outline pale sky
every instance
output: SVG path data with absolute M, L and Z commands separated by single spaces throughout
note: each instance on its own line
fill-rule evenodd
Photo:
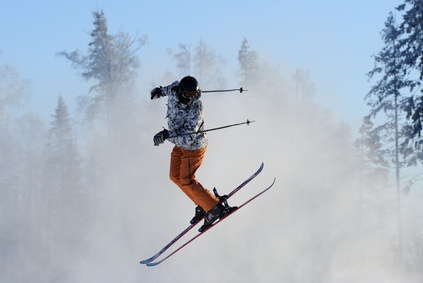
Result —
M 237 67 L 237 53 L 244 37 L 248 40 L 251 49 L 258 52 L 260 60 L 274 64 L 284 71 L 291 72 L 298 68 L 307 69 L 317 89 L 316 100 L 335 112 L 337 119 L 345 121 L 355 127 L 361 123 L 361 117 L 368 112 L 363 99 L 371 85 L 367 81 L 366 73 L 374 66 L 371 55 L 376 53 L 383 47 L 380 34 L 389 12 L 403 2 L 398 0 L 358 0 L 354 1 L 332 0 L 315 1 L 311 0 L 235 0 L 231 1 L 213 0 L 195 1 L 191 0 L 169 1 L 123 0 L 119 1 L 95 0 L 56 1 L 51 0 L 27 1 L 20 0 L 12 1 L 0 0 L 0 64 L 9 64 L 15 67 L 23 79 L 32 81 L 31 94 L 31 109 L 48 118 L 53 112 L 60 94 L 72 108 L 76 97 L 88 91 L 67 59 L 55 56 L 57 52 L 78 50 L 86 54 L 93 23 L 92 10 L 103 9 L 108 20 L 109 33 L 114 34 L 121 30 L 131 35 L 148 36 L 148 44 L 138 52 L 141 63 L 139 88 L 147 93 L 139 93 L 147 97 L 150 84 L 175 64 L 166 52 L 167 47 L 177 51 L 179 43 L 195 46 L 201 38 L 213 47 L 217 54 L 226 59 L 229 73 L 233 74 Z M 228 87 L 239 87 L 236 82 Z

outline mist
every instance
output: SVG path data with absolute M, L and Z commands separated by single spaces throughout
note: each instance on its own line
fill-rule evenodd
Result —
M 49 194 L 41 184 L 15 184 L 22 189 L 18 197 L 24 199 L 31 193 L 31 207 L 13 207 L 3 203 L 1 221 L 6 228 L 2 234 L 2 282 L 275 282 L 385 282 L 421 282 L 422 276 L 412 269 L 397 268 L 396 243 L 393 190 L 363 173 L 353 143 L 353 135 L 349 126 L 334 119 L 331 112 L 314 99 L 301 96 L 286 75 L 268 70 L 258 85 L 249 80 L 242 86 L 249 91 L 241 94 L 203 94 L 203 100 L 206 110 L 206 129 L 251 119 L 256 123 L 209 133 L 209 146 L 204 163 L 197 173 L 197 178 L 208 189 L 217 188 L 221 194 L 227 193 L 241 183 L 264 162 L 264 172 L 228 201 L 232 205 L 238 205 L 269 185 L 276 176 L 276 183 L 272 189 L 185 248 L 159 267 L 140 266 L 139 261 L 152 256 L 188 225 L 196 206 L 168 179 L 169 161 L 172 145 L 168 142 L 158 147 L 153 147 L 152 136 L 165 126 L 166 100 L 150 101 L 147 86 L 140 92 L 137 106 L 140 117 L 114 125 L 118 129 L 126 128 L 131 135 L 121 137 L 119 145 L 110 146 L 109 134 L 102 126 L 78 131 L 83 141 L 79 154 L 86 158 L 81 166 L 85 177 L 83 184 L 72 190 L 78 197 L 64 197 L 61 203 L 48 204 Z M 36 168 L 42 158 L 42 152 L 33 157 L 31 168 Z M 54 171 L 43 173 L 45 180 L 53 182 Z M 40 131 L 47 126 L 32 116 L 31 125 L 38 121 Z M 172 81 L 158 81 L 158 85 L 164 85 Z M 32 142 L 44 143 L 43 136 L 39 139 Z M 64 212 L 76 205 L 71 214 Z

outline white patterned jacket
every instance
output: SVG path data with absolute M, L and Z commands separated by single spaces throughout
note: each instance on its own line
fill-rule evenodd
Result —
M 176 81 L 170 85 L 165 87 L 161 87 L 161 94 L 168 97 L 167 112 L 167 116 L 169 136 L 174 136 L 187 133 L 200 131 L 204 130 L 204 108 L 200 99 L 201 93 L 191 103 L 187 104 L 180 103 L 178 97 L 178 93 L 171 88 L 178 86 L 178 81 Z M 208 141 L 206 133 L 197 133 L 199 134 L 185 135 L 167 139 L 180 148 L 188 150 L 194 150 L 207 147 Z

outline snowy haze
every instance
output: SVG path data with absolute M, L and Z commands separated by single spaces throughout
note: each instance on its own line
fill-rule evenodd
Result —
M 132 151 L 116 158 L 115 164 L 103 164 L 108 176 L 96 180 L 85 196 L 86 206 L 83 216 L 89 224 L 80 226 L 69 223 L 63 231 L 56 231 L 56 240 L 46 247 L 37 247 L 30 237 L 23 237 L 22 249 L 14 252 L 15 262 L 7 262 L 7 272 L 0 275 L 3 282 L 246 282 L 321 282 L 328 283 L 385 282 L 420 282 L 415 273 L 403 273 L 397 268 L 394 254 L 396 233 L 390 228 L 394 225 L 392 193 L 377 186 L 371 187 L 360 173 L 348 126 L 334 122 L 329 111 L 311 99 L 304 99 L 299 96 L 289 79 L 279 74 L 268 73 L 268 79 L 275 82 L 272 89 L 266 89 L 261 85 L 244 85 L 248 93 L 204 94 L 203 99 L 206 109 L 206 129 L 249 119 L 257 121 L 249 125 L 209 133 L 209 148 L 203 165 L 197 173 L 198 178 L 209 190 L 216 186 L 221 193 L 227 193 L 257 169 L 261 162 L 265 162 L 264 172 L 230 200 L 230 204 L 238 205 L 269 185 L 274 177 L 278 179 L 272 189 L 204 235 L 164 263 L 156 267 L 147 267 L 139 264 L 140 260 L 150 257 L 187 226 L 194 212 L 194 206 L 168 178 L 169 155 L 173 145 L 167 142 L 159 147 L 153 147 L 152 136 L 165 125 L 166 100 L 148 101 L 148 93 L 143 94 L 140 110 L 146 119 L 140 127 L 132 130 L 141 133 L 139 140 L 126 140 L 124 146 Z M 107 160 L 109 156 L 95 139 L 86 147 L 95 152 L 98 160 Z M 76 235 L 79 240 L 72 242 Z

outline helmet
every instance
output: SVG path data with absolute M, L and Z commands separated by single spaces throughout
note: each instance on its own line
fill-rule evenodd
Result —
M 190 76 L 185 76 L 187 77 L 182 78 L 180 82 L 179 83 L 179 101 L 184 104 L 187 104 L 191 102 L 194 98 L 199 96 L 201 92 L 199 86 L 198 87 L 198 82 L 194 77 Z
M 179 81 L 180 92 L 198 92 L 199 90 L 198 82 L 194 77 L 190 76 L 185 76 L 187 77 L 182 78 L 180 82 Z

